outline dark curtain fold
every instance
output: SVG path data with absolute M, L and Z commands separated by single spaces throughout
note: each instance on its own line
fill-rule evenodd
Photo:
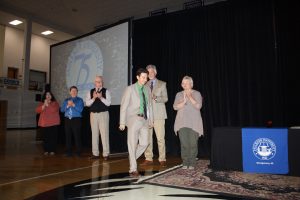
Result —
M 287 87 L 286 79 L 291 71 L 286 72 L 284 65 L 278 64 L 279 56 L 276 39 L 276 34 L 277 29 L 275 25 L 276 4 L 270 0 L 262 1 L 256 0 L 248 1 L 227 1 L 204 7 L 134 21 L 133 26 L 133 75 L 138 67 L 144 67 L 148 64 L 155 64 L 158 69 L 158 78 L 167 82 L 167 86 L 169 98 L 167 105 L 168 118 L 166 122 L 167 153 L 178 154 L 179 150 L 179 142 L 173 131 L 173 126 L 176 114 L 172 107 L 176 93 L 182 89 L 180 85 L 183 76 L 190 75 L 194 80 L 194 89 L 199 90 L 204 99 L 201 113 L 204 121 L 205 137 L 200 139 L 199 152 L 200 156 L 209 156 L 210 140 L 210 135 L 213 127 L 228 126 L 265 126 L 267 121 L 272 120 L 274 126 L 286 126 L 290 123 L 286 111 L 286 104 L 288 104 L 286 87 Z
M 289 0 L 285 1 L 275 0 L 273 5 L 274 11 L 274 26 L 276 35 L 277 47 L 277 59 L 279 67 L 282 69 L 281 72 L 284 78 L 283 83 L 284 81 L 285 96 L 284 100 L 285 104 L 285 115 L 288 126 L 300 126 L 300 105 L 299 107 L 300 97 L 299 71 L 300 63 L 300 14 L 299 16 L 300 4 L 296 1 L 291 1 Z

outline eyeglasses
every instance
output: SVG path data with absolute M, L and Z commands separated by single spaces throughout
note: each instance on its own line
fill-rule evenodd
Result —
M 101 81 L 95 81 L 95 83 L 101 83 Z

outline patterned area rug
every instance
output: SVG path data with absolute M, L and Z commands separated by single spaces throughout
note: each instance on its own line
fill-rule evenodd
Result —
M 154 177 L 143 182 L 147 183 L 189 189 L 216 193 L 226 195 L 233 197 L 241 197 L 257 199 L 274 199 L 293 200 L 300 199 L 300 177 L 295 177 L 279 175 L 263 174 L 253 174 L 234 171 L 216 171 L 208 168 L 209 161 L 205 160 L 198 160 L 195 170 L 181 169 L 181 167 Z

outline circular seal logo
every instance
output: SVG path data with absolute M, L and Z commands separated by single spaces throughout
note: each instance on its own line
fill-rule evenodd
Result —
M 103 75 L 103 59 L 101 51 L 99 47 L 95 42 L 90 40 L 81 41 L 76 44 L 68 58 L 68 61 L 66 71 L 66 78 L 67 86 L 70 87 L 74 85 L 78 87 L 79 93 L 78 95 L 82 94 L 86 93 L 86 91 L 91 89 L 94 85 L 93 81 L 96 75 Z
M 275 156 L 276 152 L 276 146 L 274 142 L 271 139 L 267 138 L 258 138 L 253 144 L 252 149 L 253 153 L 258 159 L 263 160 L 269 160 L 273 158 Z

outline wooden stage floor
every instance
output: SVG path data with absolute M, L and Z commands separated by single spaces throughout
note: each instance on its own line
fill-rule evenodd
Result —
M 127 155 L 119 155 L 112 157 L 106 162 L 102 158 L 98 160 L 90 160 L 91 150 L 89 149 L 85 149 L 81 157 L 65 157 L 64 154 L 63 147 L 60 147 L 58 153 L 53 156 L 47 156 L 43 155 L 42 142 L 35 140 L 36 136 L 36 130 L 7 130 L 6 133 L 0 133 L 0 199 L 8 199 L 12 200 L 23 199 L 35 199 L 34 196 L 66 185 L 86 180 L 114 174 L 128 174 L 128 168 L 129 164 Z M 139 170 L 141 170 L 150 174 L 154 171 L 157 172 L 172 167 L 181 163 L 181 159 L 177 157 L 173 157 L 167 159 L 167 167 L 160 167 L 158 161 L 152 166 L 148 166 Z M 140 158 L 138 162 L 141 163 L 144 158 Z M 60 197 L 53 197 L 56 199 L 65 199 Z
M 40 141 L 36 141 L 36 130 L 8 130 L 4 133 L 0 133 L 0 200 L 19 200 L 24 199 L 29 200 L 92 199 L 100 199 L 117 200 L 121 199 L 140 200 L 167 200 L 179 199 L 190 200 L 199 199 L 203 200 L 224 199 L 233 199 L 231 196 L 214 193 L 184 189 L 185 188 L 168 187 L 161 185 L 155 185 L 144 183 L 136 184 L 137 178 L 130 177 L 128 173 L 129 163 L 127 154 L 116 154 L 111 156 L 109 160 L 105 161 L 101 158 L 97 160 L 90 160 L 91 152 L 91 148 L 85 148 L 81 157 L 74 156 L 69 158 L 64 155 L 64 147 L 60 146 L 56 155 L 52 156 L 43 154 L 43 143 Z M 143 179 L 155 174 L 181 164 L 181 158 L 167 156 L 167 167 L 161 167 L 156 158 L 151 166 L 138 167 Z M 138 165 L 144 160 L 143 155 L 138 161 Z M 244 198 L 233 198 L 236 200 L 246 199 Z

